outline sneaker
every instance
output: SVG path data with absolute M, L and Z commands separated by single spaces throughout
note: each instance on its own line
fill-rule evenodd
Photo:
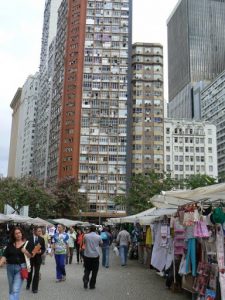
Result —
M 62 281 L 62 279 L 56 279 L 56 281 L 54 282 L 58 283 Z
M 160 271 L 162 272 L 157 272 L 155 273 L 161 277 L 164 277 L 164 272 Z
M 66 276 L 62 276 L 61 282 L 62 281 L 66 281 Z
M 90 289 L 95 289 L 95 286 L 90 286 Z

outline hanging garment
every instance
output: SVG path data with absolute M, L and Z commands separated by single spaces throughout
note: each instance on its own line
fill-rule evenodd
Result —
M 189 266 L 189 262 L 191 262 L 192 270 L 192 276 L 196 277 L 196 267 L 197 269 L 196 262 L 196 239 L 194 238 L 192 238 L 188 240 L 188 246 L 186 260 L 186 271 L 188 274 Z
M 225 300 L 225 273 L 224 273 L 221 271 L 225 269 L 224 249 L 224 237 L 222 227 L 220 224 L 216 226 L 216 242 L 217 254 L 217 258 L 219 270 L 219 277 L 221 292 L 221 299 L 224 300 Z
M 161 223 L 158 223 L 154 224 L 154 243 L 151 260 L 151 265 L 160 271 L 162 271 L 164 268 L 166 264 L 167 256 L 167 250 L 169 250 L 165 247 L 162 247 L 161 228 Z

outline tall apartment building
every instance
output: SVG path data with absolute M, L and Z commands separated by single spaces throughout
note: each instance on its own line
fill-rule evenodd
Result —
M 191 118 L 195 117 L 194 112 L 196 109 L 195 105 L 199 105 L 199 101 L 195 104 L 195 100 L 193 94 L 193 84 L 202 81 L 211 81 L 221 72 L 225 69 L 225 51 L 224 53 L 225 43 L 224 31 L 225 25 L 225 2 L 212 0 L 180 0 L 171 15 L 168 21 L 168 66 L 169 88 L 169 117 L 180 118 Z
M 208 122 L 205 122 L 177 119 L 165 119 L 164 124 L 164 140 L 165 162 L 165 173 L 171 173 L 171 177 L 177 179 L 184 179 L 195 174 L 206 174 L 217 179 L 218 174 L 217 165 L 217 153 L 216 130 L 216 126 Z
M 11 109 L 13 110 L 12 115 L 11 133 L 10 142 L 9 158 L 8 163 L 8 177 L 15 177 L 16 154 L 17 150 L 17 143 L 19 132 L 18 133 L 19 125 L 19 120 L 20 104 L 22 89 L 23 88 L 18 88 L 16 92 L 10 105 Z
M 11 104 L 11 108 L 13 109 L 12 127 L 11 131 L 10 148 L 8 172 L 8 176 L 16 177 L 20 177 L 32 174 L 33 168 L 34 135 L 35 133 L 36 109 L 38 96 L 39 86 L 39 72 L 34 75 L 30 75 L 27 79 L 22 88 L 22 90 L 18 89 L 15 95 Z
M 131 121 L 130 116 L 131 99 L 129 93 L 129 72 L 131 44 L 132 0 L 115 1 L 109 0 L 77 0 L 62 2 L 58 12 L 58 21 L 56 39 L 55 66 L 52 85 L 51 120 L 49 143 L 48 176 L 51 182 L 69 176 L 77 177 L 81 185 L 81 191 L 88 196 L 91 210 L 95 212 L 112 212 L 114 208 L 113 197 L 124 194 L 126 187 L 129 170 L 130 159 L 127 153 L 131 146 L 129 130 Z
M 160 44 L 146 43 L 134 43 L 132 49 L 132 96 L 133 118 L 132 133 L 133 137 L 132 148 L 132 173 L 144 173 L 154 169 L 156 172 L 163 173 L 164 169 L 164 163 L 163 146 L 164 142 L 163 135 L 164 105 L 163 82 L 163 48 Z
M 225 173 L 225 117 L 224 119 L 225 113 L 225 103 L 224 99 L 225 95 L 225 71 L 223 71 L 215 80 L 202 91 L 201 96 L 201 103 L 202 117 L 203 119 L 212 123 L 216 125 L 217 131 L 217 149 L 218 165 L 218 169 L 219 177 Z
M 52 90 L 52 82 L 54 69 L 55 53 L 55 38 L 57 30 L 58 10 L 62 0 L 47 0 L 45 4 L 44 19 L 43 23 L 42 38 L 41 54 L 40 59 L 40 91 L 38 99 L 36 124 L 35 129 L 34 161 L 33 162 L 33 175 L 46 183 L 47 177 L 48 151 L 49 139 L 50 115 L 51 106 Z

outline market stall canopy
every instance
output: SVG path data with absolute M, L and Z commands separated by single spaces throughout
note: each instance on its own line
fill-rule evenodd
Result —
M 175 191 L 168 191 L 162 192 L 162 195 L 155 195 L 155 196 L 151 198 L 151 203 L 152 201 L 153 205 L 159 208 L 176 208 L 183 205 L 193 202 L 216 202 L 225 201 L 225 183 L 220 183 L 222 184 L 216 184 L 204 187 L 201 187 L 193 190 Z
M 53 224 L 45 220 L 38 217 L 34 218 L 33 219 L 28 221 L 28 223 L 36 226 L 53 226 Z
M 7 215 L 1 214 L 0 215 L 0 223 L 5 223 L 9 221 L 10 221 L 10 219 Z
M 147 210 L 134 215 L 118 218 L 112 218 L 108 219 L 108 222 L 114 224 L 128 223 L 132 223 L 138 220 L 138 218 L 142 216 L 146 216 L 151 215 L 151 213 L 157 208 L 153 207 L 155 208 L 151 208 Z
M 151 215 L 147 216 L 142 216 L 138 218 L 138 222 L 142 225 L 148 225 L 157 220 L 161 219 L 165 216 L 169 217 L 177 213 L 177 208 L 163 208 L 161 209 L 157 209 L 152 212 Z
M 73 220 L 62 218 L 60 219 L 53 219 L 53 221 L 59 224 L 61 224 L 67 227 L 79 225 L 80 224 L 81 226 L 84 222 L 79 221 L 77 220 Z
M 17 223 L 23 223 L 27 224 L 34 219 L 32 219 L 32 218 L 19 215 L 15 214 L 7 214 L 9 215 L 5 215 L 10 219 L 7 221 Z

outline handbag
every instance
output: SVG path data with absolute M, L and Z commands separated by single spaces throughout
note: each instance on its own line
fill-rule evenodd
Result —
M 199 221 L 195 223 L 194 228 L 194 237 L 204 238 L 208 238 L 209 237 L 209 233 L 206 223 L 203 221 Z
M 28 274 L 28 269 L 25 267 L 26 268 L 22 267 L 21 266 L 20 273 L 22 280 L 27 279 L 28 279 L 29 273 Z

